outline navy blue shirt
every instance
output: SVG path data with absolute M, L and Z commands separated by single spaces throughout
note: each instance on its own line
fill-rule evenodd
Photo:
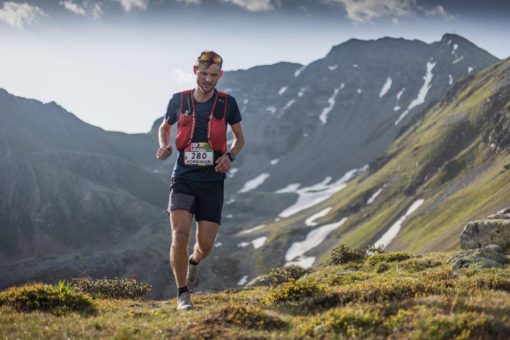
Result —
M 206 166 L 188 165 L 184 164 L 184 151 L 180 151 L 173 170 L 172 177 L 198 181 L 207 181 L 224 180 L 227 175 L 215 171 L 214 166 Z M 216 94 L 216 88 L 214 95 L 207 101 L 203 103 L 195 101 L 195 130 L 193 135 L 192 143 L 208 142 L 207 133 L 209 118 Z M 170 100 L 165 115 L 165 119 L 168 124 L 173 125 L 178 121 L 178 117 L 180 106 L 181 93 L 175 93 Z M 226 124 L 232 125 L 240 122 L 242 118 L 235 98 L 228 94 L 227 101 L 228 105 L 226 117 Z M 214 162 L 222 155 L 214 151 Z

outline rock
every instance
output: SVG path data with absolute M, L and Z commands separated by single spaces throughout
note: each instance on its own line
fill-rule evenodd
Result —
M 510 219 L 510 213 L 501 214 L 499 213 L 495 213 L 497 214 L 492 214 L 487 217 L 487 219 Z
M 510 207 L 506 208 L 505 208 L 497 212 L 497 214 L 510 214 Z
M 467 224 L 461 234 L 460 239 L 460 245 L 462 249 L 474 249 L 483 247 L 490 244 L 494 244 L 500 246 L 505 251 L 510 250 L 510 219 L 488 219 L 486 220 L 472 221 Z
M 457 269 L 464 268 L 468 267 L 472 265 L 477 265 L 483 268 L 491 268 L 495 267 L 497 268 L 501 267 L 508 262 L 508 258 L 504 255 L 501 248 L 497 245 L 492 244 L 478 249 L 473 249 L 462 252 L 449 258 L 447 262 L 453 265 L 453 269 Z
M 258 276 L 253 279 L 246 284 L 245 287 L 267 286 L 269 286 L 271 283 L 271 279 L 269 275 L 261 275 L 259 276 Z

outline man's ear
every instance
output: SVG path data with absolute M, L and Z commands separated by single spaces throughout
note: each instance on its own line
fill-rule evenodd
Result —
M 198 70 L 198 66 L 194 65 L 193 67 L 193 71 L 196 76 Z

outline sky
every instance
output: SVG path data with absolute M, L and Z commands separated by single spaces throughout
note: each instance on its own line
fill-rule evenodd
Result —
M 0 87 L 15 95 L 47 102 L 54 101 L 86 122 L 107 130 L 131 133 L 144 133 L 149 131 L 154 121 L 163 115 L 172 93 L 194 87 L 192 65 L 202 50 L 214 50 L 223 56 L 226 71 L 286 61 L 304 65 L 324 57 L 332 47 L 350 39 L 375 39 L 387 36 L 421 40 L 428 43 L 439 41 L 444 33 L 459 34 L 501 59 L 510 57 L 510 0 L 204 0 L 14 0 L 0 2 Z

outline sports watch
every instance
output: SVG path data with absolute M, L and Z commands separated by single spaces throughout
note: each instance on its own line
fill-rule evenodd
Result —
M 236 155 L 235 154 L 231 152 L 227 152 L 226 154 L 232 163 L 235 159 L 236 157 Z

